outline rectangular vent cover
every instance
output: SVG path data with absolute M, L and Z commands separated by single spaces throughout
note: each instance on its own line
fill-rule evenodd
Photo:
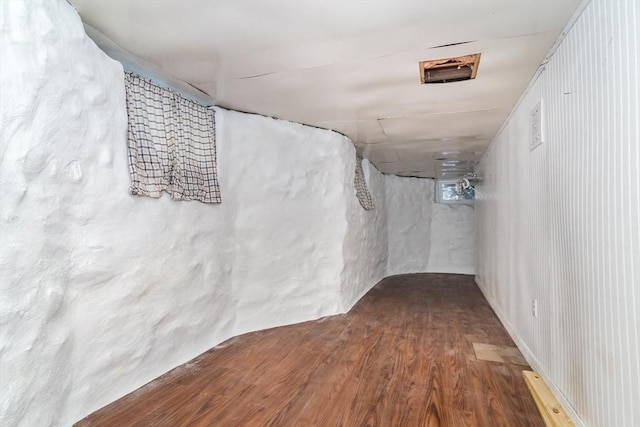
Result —
M 421 76 L 421 84 L 447 83 L 475 79 L 481 54 L 475 54 L 457 57 L 434 60 L 422 61 L 419 63 Z

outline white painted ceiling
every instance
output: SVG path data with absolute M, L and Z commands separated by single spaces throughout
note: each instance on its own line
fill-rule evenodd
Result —
M 470 170 L 485 151 L 581 0 L 391 0 L 210 1 L 200 0 L 71 0 L 85 22 L 136 56 L 209 94 L 222 107 L 256 113 L 338 131 L 352 138 L 359 151 L 385 173 L 425 177 L 458 176 Z M 476 80 L 432 85 L 420 85 L 418 61 L 477 53 L 482 54 Z

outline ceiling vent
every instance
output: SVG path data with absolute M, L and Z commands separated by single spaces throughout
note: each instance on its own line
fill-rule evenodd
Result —
M 475 54 L 457 57 L 425 61 L 419 62 L 421 78 L 421 83 L 426 84 L 455 82 L 464 80 L 475 79 L 481 54 Z

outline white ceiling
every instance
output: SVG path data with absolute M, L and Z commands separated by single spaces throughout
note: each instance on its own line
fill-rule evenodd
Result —
M 203 0 L 71 0 L 85 22 L 134 55 L 207 93 L 222 107 L 266 115 L 338 131 L 350 137 L 360 152 L 385 173 L 426 177 L 457 176 L 470 170 L 486 149 L 579 4 L 581 0 L 342 0 L 259 1 Z M 469 81 L 432 85 L 420 85 L 418 61 L 482 52 L 477 78 Z

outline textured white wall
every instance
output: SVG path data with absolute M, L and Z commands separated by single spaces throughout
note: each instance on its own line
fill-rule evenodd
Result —
M 370 288 L 370 283 L 376 283 L 384 277 L 386 272 L 388 254 L 386 188 L 385 177 L 366 158 L 362 164 L 369 191 L 375 204 L 375 210 L 364 210 L 355 196 L 355 190 L 353 183 L 355 172 L 355 158 L 352 166 L 343 184 L 347 189 L 346 194 L 347 228 L 343 244 L 344 266 L 342 273 L 342 310 L 347 312 Z
M 347 225 L 344 205 L 349 189 L 342 186 L 355 150 L 348 139 L 336 133 L 255 115 L 224 111 L 218 138 L 220 142 L 220 168 L 227 176 L 221 187 L 223 202 L 221 208 L 232 212 L 230 244 L 227 250 L 233 253 L 232 298 L 235 316 L 233 335 L 279 325 L 298 322 L 340 312 L 340 275 L 343 264 L 342 242 Z M 216 245 L 212 239 L 208 244 Z
M 531 363 L 549 382 L 579 425 L 633 427 L 640 425 L 640 186 L 640 92 L 638 83 L 640 62 L 640 4 L 634 2 L 594 0 L 584 10 L 539 77 L 532 85 L 480 164 L 479 173 L 485 177 L 482 200 L 476 202 L 478 239 L 477 282 Z M 545 104 L 546 141 L 530 153 L 528 146 L 529 112 L 540 98 Z M 532 299 L 538 299 L 538 318 L 532 315 Z
M 122 67 L 104 55 L 86 36 L 78 15 L 65 1 L 1 2 L 0 88 L 2 104 L 0 176 L 2 199 L 0 207 L 0 312 L 2 327 L 0 334 L 0 424 L 10 426 L 67 425 L 228 338 L 247 331 L 306 320 L 345 311 L 385 273 L 387 240 L 383 175 L 368 167 L 370 184 L 380 210 L 365 212 L 358 206 L 353 185 L 355 150 L 349 140 L 339 134 L 263 117 L 218 110 L 219 171 L 224 204 L 213 205 L 129 196 L 126 156 L 126 119 Z
M 443 204 L 434 202 L 435 181 L 430 179 L 409 178 L 385 175 L 388 217 L 388 230 L 389 249 L 387 275 L 422 272 L 475 274 L 475 212 L 472 205 L 462 204 Z

